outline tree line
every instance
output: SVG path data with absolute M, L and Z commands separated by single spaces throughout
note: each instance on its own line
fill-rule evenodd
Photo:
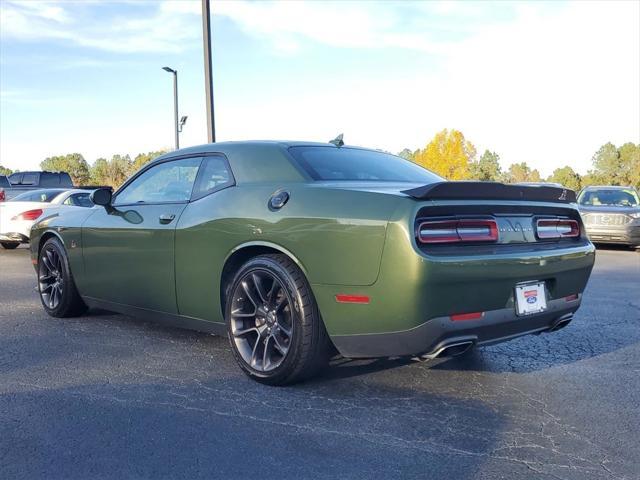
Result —
M 529 182 L 554 182 L 577 191 L 586 186 L 593 185 L 631 185 L 640 189 L 640 145 L 629 142 L 617 147 L 610 142 L 605 144 L 596 151 L 592 157 L 592 168 L 586 175 L 580 175 L 569 166 L 557 167 L 550 176 L 543 178 L 537 169 L 531 167 L 525 162 L 511 164 L 506 170 L 502 169 L 498 153 L 486 149 L 478 159 L 475 146 L 463 136 L 463 132 L 445 129 L 436 134 L 432 140 L 422 149 L 412 151 L 406 148 L 397 154 L 402 157 L 419 164 L 449 180 L 464 180 L 497 181 L 508 183 Z
M 63 171 L 69 173 L 74 185 L 93 185 L 110 186 L 117 189 L 129 177 L 147 163 L 166 152 L 162 150 L 137 154 L 133 159 L 128 155 L 114 154 L 111 159 L 99 158 L 90 165 L 81 153 L 77 153 L 48 157 L 40 163 L 41 170 L 56 171 Z M 0 166 L 0 175 L 7 175 L 14 173 L 9 169 Z
M 606 143 L 595 152 L 592 158 L 592 168 L 586 175 L 580 175 L 569 166 L 557 167 L 549 177 L 543 178 L 537 169 L 531 167 L 525 162 L 511 164 L 506 170 L 502 170 L 499 154 L 486 149 L 478 158 L 475 146 L 459 131 L 444 129 L 436 134 L 424 148 L 413 151 L 405 148 L 397 155 L 421 165 L 449 180 L 464 180 L 497 181 L 508 183 L 529 182 L 554 182 L 577 191 L 588 185 L 632 185 L 640 189 L 640 145 L 629 142 L 617 147 L 611 143 Z M 167 151 L 155 151 L 136 155 L 133 159 L 128 155 L 113 155 L 111 159 L 99 158 L 90 165 L 80 152 L 45 158 L 39 166 L 44 170 L 68 172 L 75 185 L 104 185 L 117 188 L 130 176 L 147 163 Z M 0 166 L 0 175 L 9 175 L 12 171 Z

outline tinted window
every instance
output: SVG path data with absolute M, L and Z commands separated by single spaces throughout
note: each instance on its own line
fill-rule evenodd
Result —
M 76 193 L 78 194 L 73 194 L 68 197 L 62 204 L 66 205 L 85 207 L 92 207 L 93 203 L 90 198 L 90 193 Z
M 23 174 L 21 173 L 13 173 L 15 174 L 11 174 L 8 178 L 10 183 L 15 184 L 19 184 L 21 180 Z
M 11 185 L 8 180 L 6 176 L 0 176 L 0 188 L 9 188 Z
M 39 176 L 37 173 L 24 173 L 23 178 L 22 176 L 21 184 L 26 185 L 37 185 Z
M 379 181 L 430 183 L 443 180 L 439 176 L 409 161 L 393 155 L 376 151 L 349 148 L 319 147 L 291 147 L 289 151 L 302 168 L 315 180 Z
M 10 200 L 11 202 L 18 201 L 49 202 L 50 202 L 63 191 L 58 189 L 54 190 L 35 190 L 26 192 L 16 196 Z
M 198 180 L 194 189 L 193 198 L 200 198 L 219 189 L 231 185 L 233 182 L 232 176 L 223 157 L 212 156 L 214 157 L 205 157 Z
M 161 163 L 150 168 L 137 177 L 116 196 L 115 203 L 120 204 L 173 202 L 189 201 L 193 187 L 200 163 L 202 158 L 191 158 Z
M 597 205 L 620 206 L 638 206 L 640 202 L 637 192 L 629 189 L 596 189 L 592 190 L 586 190 L 582 192 L 578 200 L 581 205 L 597 206 Z

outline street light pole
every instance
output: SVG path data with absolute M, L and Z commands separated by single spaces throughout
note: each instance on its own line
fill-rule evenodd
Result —
M 208 142 L 213 144 L 216 140 L 214 114 L 214 105 L 213 88 L 211 71 L 212 65 L 211 42 L 211 32 L 210 19 L 211 13 L 209 0 L 202 0 L 203 41 L 204 59 L 205 81 L 206 108 L 207 120 L 207 128 Z
M 178 98 L 177 75 L 177 70 L 172 69 L 169 67 L 163 67 L 163 70 L 173 74 L 174 99 L 174 117 L 175 139 L 175 149 L 178 150 L 179 148 L 179 133 L 178 110 Z

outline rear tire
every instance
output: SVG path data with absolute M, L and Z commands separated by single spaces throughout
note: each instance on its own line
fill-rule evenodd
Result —
M 57 237 L 53 237 L 45 242 L 39 253 L 38 260 L 38 289 L 43 307 L 50 316 L 60 318 L 78 316 L 82 314 L 87 310 L 87 306 L 82 300 L 77 290 L 73 277 L 66 252 L 62 243 Z
M 0 242 L 0 243 L 4 249 L 11 250 L 16 249 L 19 245 L 19 243 L 17 242 Z
M 327 334 L 311 289 L 303 273 L 297 265 L 284 254 L 270 254 L 255 257 L 247 261 L 236 273 L 230 287 L 225 309 L 225 315 L 232 351 L 239 366 L 252 379 L 268 385 L 283 385 L 295 383 L 312 376 L 328 362 L 330 341 Z

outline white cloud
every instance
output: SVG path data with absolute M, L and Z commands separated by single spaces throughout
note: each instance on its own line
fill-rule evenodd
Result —
M 356 85 L 341 81 L 321 92 L 311 92 L 293 102 L 284 97 L 261 100 L 261 105 L 227 105 L 218 97 L 225 123 L 220 123 L 226 138 L 324 138 L 344 130 L 346 141 L 393 150 L 422 147 L 440 128 L 460 128 L 480 149 L 489 148 L 501 154 L 504 164 L 526 161 L 546 174 L 566 163 L 583 172 L 590 168 L 591 155 L 607 140 L 619 144 L 629 141 L 640 142 L 640 2 L 617 2 L 576 2 L 560 7 L 534 3 L 514 3 L 513 17 L 502 21 L 485 21 L 476 3 L 437 4 L 434 14 L 431 2 L 416 2 L 414 15 L 423 14 L 410 27 L 402 29 L 391 4 L 349 3 L 336 14 L 336 4 L 318 2 L 289 4 L 223 2 L 217 12 L 235 19 L 247 33 L 272 40 L 275 47 L 288 39 L 290 51 L 304 55 L 304 41 L 310 40 L 335 47 L 370 48 L 393 46 L 437 53 L 439 67 L 432 74 L 413 73 L 410 66 L 393 80 L 368 78 Z M 478 20 L 457 27 L 464 35 L 434 43 L 422 28 L 433 21 L 435 13 L 458 14 L 461 10 L 469 16 L 469 7 Z M 277 121 L 264 121 L 278 111 Z M 446 26 L 452 18 L 441 21 Z
M 46 40 L 53 40 L 77 46 L 119 53 L 179 53 L 192 46 L 198 46 L 202 30 L 194 29 L 193 2 L 187 1 L 168 1 L 157 3 L 130 3 L 131 8 L 147 9 L 146 14 L 133 18 L 126 16 L 102 15 L 100 9 L 110 4 L 102 2 L 70 2 L 66 3 L 34 1 L 5 1 L 0 4 L 0 34 L 3 39 L 16 39 L 30 42 Z

